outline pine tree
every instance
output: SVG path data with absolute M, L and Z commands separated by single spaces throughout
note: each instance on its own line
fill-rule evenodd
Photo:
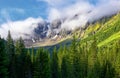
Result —
M 34 56 L 35 53 L 34 52 L 34 48 L 32 46 L 31 58 L 32 63 L 34 63 L 35 60 L 34 59 L 35 54 Z
M 115 76 L 115 69 L 113 68 L 111 63 L 107 60 L 105 64 L 105 74 L 104 78 L 114 78 Z
M 80 62 L 80 54 L 78 50 L 78 42 L 76 36 L 74 34 L 71 46 L 71 52 L 72 50 L 71 54 L 70 58 L 71 58 L 72 65 L 73 65 L 71 69 L 72 71 L 73 77 L 78 78 L 80 78 L 80 71 L 81 73 L 80 69 L 81 71 Z
M 25 78 L 32 78 L 32 66 L 31 57 L 29 49 L 28 51 L 25 58 L 24 63 L 25 61 L 25 71 L 24 69 L 25 73 Z
M 95 62 L 94 60 L 94 65 L 89 73 L 88 78 L 102 78 L 101 74 L 102 72 L 101 73 L 101 68 L 100 64 L 98 60 L 96 60 Z
M 54 78 L 59 78 L 59 69 L 58 60 L 58 56 L 56 51 L 56 47 L 55 46 L 54 51 L 52 55 L 51 62 L 51 77 Z
M 81 75 L 81 71 L 80 58 L 80 54 L 76 52 L 74 55 L 73 60 L 73 73 L 75 78 L 80 78 L 81 77 L 80 73 Z
M 31 54 L 30 58 L 31 57 L 32 68 L 31 66 L 32 70 L 32 76 L 34 76 L 34 72 L 35 62 L 35 56 L 36 50 L 35 52 L 33 47 L 32 46 Z
M 7 47 L 7 52 L 9 56 L 10 61 L 15 54 L 15 51 L 13 39 L 12 39 L 10 31 L 8 31 L 7 42 L 6 49 Z
M 8 32 L 7 41 L 6 48 L 9 58 L 9 77 L 12 78 L 16 78 L 15 69 L 15 51 L 14 42 L 11 36 L 10 31 Z
M 26 69 L 25 65 L 25 61 L 27 53 L 26 48 L 25 50 L 24 42 L 21 37 L 20 37 L 18 41 L 16 43 L 16 49 L 15 47 L 16 53 L 16 62 L 17 62 L 16 66 L 16 70 L 17 78 L 25 78 L 26 74 L 25 75 L 26 71 L 25 69 Z M 19 73 L 18 74 L 18 72 L 19 72 Z
M 64 55 L 62 59 L 61 70 L 61 78 L 71 78 L 70 75 L 69 64 L 67 55 Z
M 75 35 L 74 34 L 71 46 L 71 49 L 73 53 L 77 52 L 77 49 L 78 43 Z
M 5 41 L 3 39 L 2 40 L 0 36 L 0 78 L 8 78 L 8 66 L 9 62 L 8 64 L 8 58 L 5 48 Z
M 49 52 L 47 52 L 42 49 L 40 49 L 37 51 L 35 64 L 34 73 L 34 78 L 50 78 L 50 57 L 48 53 Z

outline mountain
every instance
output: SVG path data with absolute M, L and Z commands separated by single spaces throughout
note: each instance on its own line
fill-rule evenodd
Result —
M 99 47 L 108 43 L 115 40 L 117 38 L 119 38 L 119 32 L 120 28 L 118 24 L 120 20 L 119 18 L 120 16 L 119 12 L 118 14 L 113 15 L 101 18 L 101 19 L 86 23 L 85 26 L 79 27 L 77 27 L 77 28 L 73 30 L 61 29 L 61 25 L 66 19 L 62 20 L 64 19 L 57 19 L 51 22 L 52 23 L 48 22 L 45 21 L 41 23 L 36 24 L 38 25 L 34 30 L 34 34 L 30 39 L 26 39 L 24 40 L 25 42 L 26 47 L 36 47 L 49 46 L 56 45 L 67 40 L 72 40 L 72 36 L 75 35 L 82 41 L 80 42 L 91 41 L 94 37 L 95 36 L 97 38 L 98 42 L 98 45 Z M 77 19 L 77 16 L 79 15 L 76 15 L 71 18 L 72 19 Z M 118 26 L 114 25 L 117 24 Z M 113 37 L 116 36 L 118 37 Z M 94 36 L 92 35 L 94 34 Z
M 33 34 L 26 35 L 29 36 L 29 38 L 25 39 L 27 38 L 24 39 L 26 47 L 28 47 L 35 46 L 36 44 L 36 48 L 38 46 L 42 46 L 37 44 L 46 44 L 44 45 L 45 47 L 48 43 L 49 45 L 52 44 L 50 45 L 58 43 L 59 40 L 62 41 L 65 39 L 63 38 L 68 39 L 64 37 L 66 37 L 66 36 L 70 35 L 71 31 L 63 29 L 61 29 L 61 26 L 63 19 L 56 19 L 51 22 L 44 21 L 34 24 L 37 25 L 33 30 Z M 25 35 L 27 34 L 23 34 Z

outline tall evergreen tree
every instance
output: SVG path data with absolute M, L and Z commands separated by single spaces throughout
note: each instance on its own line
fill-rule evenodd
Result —
M 52 55 L 51 62 L 51 77 L 54 78 L 59 78 L 59 69 L 58 60 L 58 56 L 56 51 L 56 47 L 55 47 Z
M 16 43 L 16 50 L 15 48 L 16 52 L 16 63 L 17 61 L 16 68 L 17 78 L 25 78 L 26 74 L 26 70 L 24 69 L 26 69 L 25 65 L 25 61 L 27 53 L 26 48 L 25 50 L 24 42 L 21 37 L 20 38 Z M 19 72 L 19 73 L 18 74 L 18 72 Z
M 50 78 L 50 57 L 48 53 L 49 52 L 47 52 L 42 49 L 40 49 L 37 51 L 35 64 L 34 73 L 34 78 Z
M 105 73 L 104 78 L 114 78 L 115 76 L 115 69 L 113 68 L 111 63 L 107 60 L 107 62 L 106 60 L 104 67 L 105 65 Z
M 7 47 L 7 52 L 9 56 L 10 61 L 15 54 L 15 51 L 13 39 L 12 39 L 10 31 L 8 31 L 7 42 L 6 49 Z
M 34 48 L 32 46 L 31 58 L 32 63 L 34 63 L 35 60 L 34 55 L 35 57 L 34 53 L 35 55 Z
M 78 43 L 77 40 L 76 36 L 74 34 L 71 46 L 71 50 L 73 53 L 77 52 Z
M 67 55 L 64 55 L 62 59 L 61 70 L 61 78 L 71 78 L 70 75 L 71 77 L 70 73 L 71 69 L 70 71 L 70 67 L 68 59 L 69 59 Z
M 28 51 L 25 58 L 24 63 L 25 61 L 25 70 L 24 68 L 25 74 L 25 78 L 32 78 L 32 66 L 31 57 L 29 49 Z
M 35 52 L 33 47 L 32 46 L 31 54 L 30 58 L 31 57 L 32 68 L 31 66 L 32 70 L 32 76 L 34 76 L 34 72 L 35 62 L 36 59 L 35 58 L 36 50 Z
M 5 47 L 5 41 L 3 39 L 2 40 L 0 36 L 0 78 L 8 78 L 8 66 L 9 62 L 8 64 L 8 58 Z
M 9 77 L 12 78 L 16 78 L 15 69 L 15 51 L 14 42 L 11 36 L 11 34 L 9 30 L 8 32 L 7 41 L 6 48 L 9 58 Z
M 80 73 L 81 75 L 81 71 L 80 58 L 80 53 L 75 52 L 77 53 L 74 54 L 73 61 L 73 74 L 75 78 L 80 78 L 81 77 Z

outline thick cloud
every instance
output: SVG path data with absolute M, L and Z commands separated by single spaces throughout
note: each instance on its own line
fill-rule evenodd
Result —
M 21 36 L 24 38 L 30 38 L 28 37 L 32 36 L 34 28 L 38 26 L 37 23 L 41 22 L 44 20 L 40 18 L 34 19 L 36 18 L 28 18 L 28 19 L 20 21 L 10 22 L 3 24 L 0 26 L 0 31 L 1 37 L 7 38 L 6 37 L 7 35 L 9 30 L 10 30 L 13 38 L 15 39 L 20 37 Z
M 56 19 L 60 19 L 61 18 L 61 14 L 60 11 L 54 8 L 52 8 L 49 12 L 48 20 L 51 22 Z
M 55 19 L 67 17 L 67 21 L 66 19 L 61 26 L 63 28 L 71 30 L 75 29 L 76 27 L 80 27 L 85 25 L 88 21 L 91 22 L 101 18 L 105 16 L 109 16 L 116 13 L 120 11 L 120 0 L 96 0 L 96 4 L 94 4 L 90 3 L 90 0 L 77 0 L 75 3 L 64 7 L 62 6 L 58 8 L 54 9 L 56 8 L 53 9 L 57 11 L 55 11 L 50 13 L 49 16 L 52 20 L 52 16 Z M 75 16 L 76 14 L 77 16 L 77 18 L 75 19 L 70 19 Z M 52 8 L 51 11 L 53 10 Z M 57 15 L 54 14 L 59 14 Z M 64 0 L 60 0 L 62 1 Z

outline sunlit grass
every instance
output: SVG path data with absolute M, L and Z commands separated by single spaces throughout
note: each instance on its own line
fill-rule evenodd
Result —
M 106 45 L 111 42 L 120 38 L 120 32 L 119 32 L 117 33 L 116 33 L 111 36 L 105 40 L 99 43 L 98 46 L 99 47 L 104 46 L 102 45 Z

